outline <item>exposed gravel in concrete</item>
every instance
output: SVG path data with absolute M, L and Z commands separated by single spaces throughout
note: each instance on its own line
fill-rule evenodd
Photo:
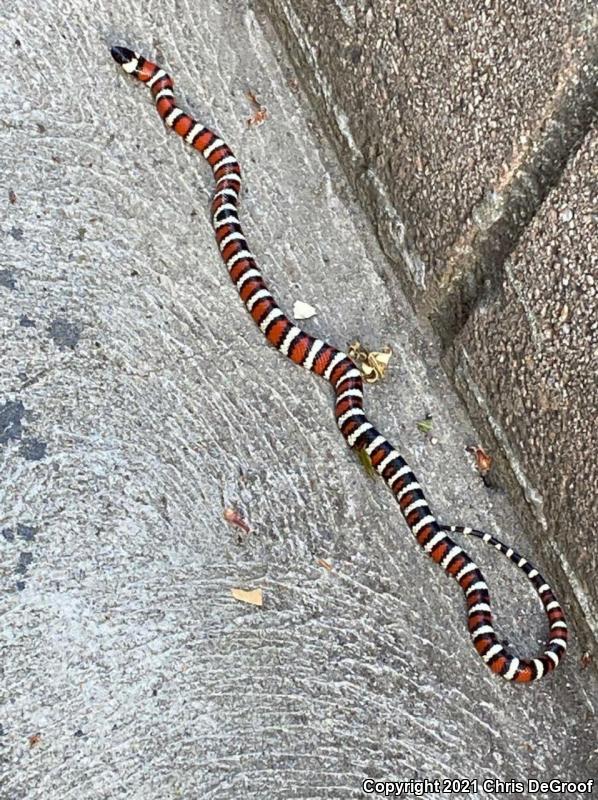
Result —
M 582 601 L 588 622 L 598 636 L 598 594 L 596 583 L 598 564 L 595 548 L 595 497 L 598 472 L 598 436 L 597 432 L 598 298 L 598 222 L 595 211 L 598 190 L 598 133 L 594 129 L 569 166 L 558 188 L 553 191 L 506 266 L 506 278 L 497 296 L 474 314 L 456 345 L 457 370 L 467 391 L 471 380 L 492 400 L 495 418 L 516 450 L 515 460 L 520 463 L 527 478 L 531 504 L 542 527 L 558 531 L 558 536 L 547 533 Z M 574 470 L 561 468 L 563 464 L 576 465 Z
M 257 6 L 269 12 L 289 48 L 303 67 L 301 75 L 341 151 L 344 161 L 384 245 L 417 303 L 428 302 L 428 312 L 443 303 L 448 284 L 456 279 L 467 296 L 467 283 L 459 274 L 465 254 L 473 262 L 485 251 L 500 248 L 500 243 L 485 244 L 487 229 L 505 215 L 508 229 L 518 225 L 545 192 L 543 172 L 559 161 L 573 139 L 561 116 L 560 104 L 566 106 L 569 128 L 577 125 L 575 102 L 569 96 L 569 82 L 581 89 L 580 61 L 583 65 L 591 33 L 592 0 L 547 3 L 543 0 L 445 4 L 433 2 L 356 2 L 352 0 L 256 0 Z M 527 176 L 527 162 L 536 159 L 537 172 Z M 451 297 L 450 308 L 458 316 L 458 303 Z M 470 273 L 469 282 L 477 285 L 479 277 Z M 548 140 L 534 152 L 543 136 Z M 520 169 L 527 180 L 517 180 Z M 517 197 L 509 194 L 513 182 Z
M 463 602 L 457 587 L 419 553 L 383 486 L 369 480 L 335 431 L 328 388 L 269 350 L 248 320 L 219 261 L 206 215 L 211 182 L 198 157 L 162 129 L 146 91 L 119 74 L 107 51 L 108 43 L 129 43 L 160 59 L 178 79 L 179 95 L 193 112 L 227 136 L 245 167 L 244 221 L 271 285 L 288 309 L 297 298 L 317 306 L 318 316 L 304 326 L 342 346 L 357 335 L 366 345 L 392 344 L 396 354 L 389 380 L 368 395 L 372 418 L 405 451 L 443 519 L 486 526 L 534 556 L 503 498 L 482 486 L 463 447 L 474 439 L 463 410 L 446 385 L 429 332 L 418 326 L 404 301 L 388 288 L 385 262 L 329 151 L 316 147 L 308 116 L 282 76 L 270 46 L 245 3 L 211 0 L 200 5 L 49 1 L 29 6 L 7 0 L 0 37 L 3 79 L 0 89 L 0 165 L 4 203 L 1 301 L 0 421 L 2 473 L 0 503 L 2 684 L 0 690 L 0 800 L 230 798 L 238 795 L 277 798 L 359 798 L 362 778 L 586 779 L 596 774 L 596 678 L 581 669 L 578 645 L 555 677 L 523 691 L 495 680 L 477 658 L 466 635 Z M 510 566 L 483 552 L 503 634 L 526 653 L 545 632 L 536 600 Z M 249 88 L 267 104 L 271 118 L 260 128 L 247 130 Z M 221 516 L 225 507 L 238 507 L 254 530 L 243 542 Z M 263 609 L 234 602 L 231 587 L 264 588 Z M 419 432 L 415 422 L 431 412 L 437 443 Z M 474 797 L 505 796 L 480 786 Z

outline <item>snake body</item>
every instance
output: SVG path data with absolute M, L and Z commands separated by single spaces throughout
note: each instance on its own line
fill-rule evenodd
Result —
M 432 513 L 416 476 L 401 455 L 367 418 L 363 406 L 363 384 L 360 371 L 345 353 L 302 330 L 285 315 L 268 289 L 240 225 L 238 210 L 241 185 L 241 170 L 236 157 L 224 141 L 176 105 L 171 77 L 161 68 L 137 53 L 122 47 L 113 47 L 111 53 L 126 73 L 145 84 L 151 91 L 158 113 L 166 125 L 202 154 L 212 168 L 216 185 L 211 204 L 212 221 L 220 254 L 247 310 L 269 343 L 296 364 L 330 382 L 334 390 L 336 423 L 350 448 L 365 450 L 373 466 L 393 493 L 409 528 L 424 552 L 458 582 L 465 596 L 468 616 L 468 627 L 475 649 L 492 672 L 509 681 L 524 683 L 535 681 L 555 669 L 566 651 L 568 631 L 563 611 L 550 586 L 528 561 L 493 536 L 471 528 L 441 525 Z M 536 658 L 524 659 L 514 656 L 498 638 L 494 628 L 488 587 L 483 575 L 470 556 L 450 538 L 449 533 L 461 533 L 480 538 L 511 560 L 526 574 L 542 602 L 549 624 L 549 632 L 544 651 Z

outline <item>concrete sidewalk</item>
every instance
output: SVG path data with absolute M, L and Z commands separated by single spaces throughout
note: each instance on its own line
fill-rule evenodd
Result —
M 7 0 L 0 37 L 2 64 L 0 150 L 4 207 L 0 272 L 0 460 L 1 633 L 3 678 L 0 690 L 0 800 L 36 799 L 318 798 L 362 797 L 363 779 L 478 779 L 470 797 L 505 797 L 491 782 L 533 778 L 584 781 L 598 774 L 596 674 L 581 665 L 585 642 L 574 635 L 570 655 L 556 674 L 534 687 L 512 687 L 492 677 L 470 645 L 461 592 L 413 543 L 387 490 L 369 479 L 336 431 L 329 388 L 268 349 L 236 296 L 217 254 L 207 212 L 212 183 L 204 163 L 161 125 L 147 91 L 118 72 L 107 49 L 113 42 L 136 47 L 161 62 L 176 79 L 179 98 L 193 114 L 225 135 L 243 164 L 246 184 L 242 220 L 271 287 L 286 309 L 302 299 L 319 310 L 304 328 L 342 347 L 355 338 L 372 347 L 389 343 L 396 352 L 387 382 L 367 393 L 371 418 L 406 455 L 441 519 L 480 526 L 507 540 L 534 561 L 534 552 L 503 497 L 484 486 L 464 449 L 476 438 L 439 365 L 435 342 L 400 295 L 378 246 L 289 70 L 280 70 L 276 39 L 259 27 L 246 2 L 131 4 L 50 0 L 28 8 Z M 500 632 L 525 656 L 537 651 L 545 632 L 544 617 L 524 578 L 502 559 L 471 546 L 491 583 Z M 259 587 L 265 592 L 261 610 L 232 600 L 231 587 Z M 222 518 L 225 507 L 238 508 L 254 529 L 244 540 Z M 260 128 L 246 128 L 252 109 L 246 91 L 256 92 L 270 116 Z M 433 439 L 416 426 L 427 413 L 433 415 Z

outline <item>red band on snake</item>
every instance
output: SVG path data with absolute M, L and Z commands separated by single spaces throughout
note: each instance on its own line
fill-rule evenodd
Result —
M 475 649 L 491 671 L 510 681 L 527 683 L 538 679 L 555 669 L 566 651 L 568 633 L 563 611 L 549 585 L 529 562 L 493 536 L 465 527 L 441 525 L 431 511 L 418 480 L 403 458 L 367 419 L 363 406 L 363 385 L 360 371 L 345 353 L 303 331 L 285 315 L 268 289 L 240 225 L 238 211 L 241 183 L 241 169 L 233 153 L 223 140 L 176 105 L 173 92 L 173 81 L 165 71 L 140 55 L 122 47 L 114 47 L 111 54 L 127 73 L 150 88 L 158 112 L 164 123 L 204 156 L 213 170 L 216 186 L 211 205 L 212 222 L 221 256 L 246 308 L 270 344 L 292 361 L 330 382 L 334 390 L 336 422 L 349 447 L 366 451 L 374 467 L 393 493 L 409 528 L 424 552 L 458 582 L 464 594 L 468 612 L 468 627 Z M 491 545 L 515 564 L 528 576 L 542 603 L 549 622 L 549 636 L 544 650 L 536 659 L 517 658 L 500 642 L 494 629 L 488 586 L 480 570 L 468 554 L 449 537 L 448 532 L 472 535 Z

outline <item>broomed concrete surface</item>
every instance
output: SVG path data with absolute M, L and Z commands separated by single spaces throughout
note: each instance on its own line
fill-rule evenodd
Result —
M 244 2 L 145 4 L 50 0 L 30 7 L 7 1 L 0 36 L 2 65 L 0 146 L 4 207 L 0 272 L 2 346 L 0 543 L 2 554 L 0 800 L 92 798 L 360 798 L 363 778 L 479 779 L 473 797 L 505 797 L 483 781 L 525 780 L 531 777 L 583 781 L 597 774 L 596 676 L 580 664 L 585 643 L 574 637 L 570 656 L 553 677 L 533 687 L 515 688 L 493 678 L 470 646 L 460 591 L 417 549 L 383 485 L 368 478 L 335 430 L 329 389 L 267 348 L 239 302 L 216 252 L 206 210 L 212 185 L 207 167 L 158 120 L 147 91 L 118 72 L 107 50 L 111 43 L 129 44 L 160 60 L 176 78 L 180 98 L 197 116 L 227 136 L 246 169 L 243 220 L 270 284 L 287 309 L 298 298 L 317 306 L 319 315 L 304 327 L 342 346 L 356 336 L 369 346 L 391 343 L 396 353 L 388 381 L 367 395 L 371 416 L 407 455 L 443 520 L 475 524 L 502 535 L 533 559 L 534 551 L 503 498 L 483 486 L 463 448 L 476 440 L 462 408 L 447 386 L 433 341 L 388 281 L 387 266 L 329 150 L 319 140 L 317 127 L 274 58 L 275 41 L 264 33 Z M 537 601 L 512 566 L 483 551 L 478 554 L 494 593 L 501 632 L 525 655 L 536 650 L 545 631 Z M 256 92 L 270 110 L 266 124 L 247 130 L 248 90 Z M 240 510 L 254 529 L 241 543 L 222 515 L 232 505 Z M 234 602 L 231 587 L 264 590 L 263 609 Z M 431 413 L 435 441 L 418 431 L 416 421 Z

